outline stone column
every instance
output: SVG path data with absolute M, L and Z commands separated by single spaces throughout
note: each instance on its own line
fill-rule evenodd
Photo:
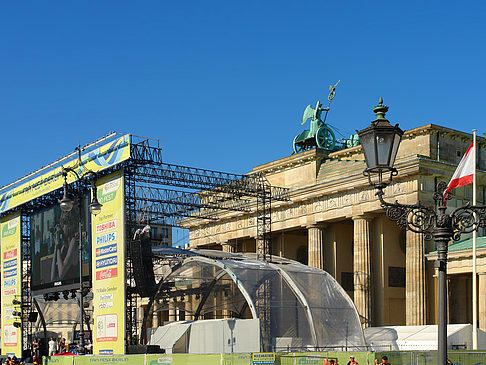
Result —
M 225 252 L 233 253 L 236 252 L 235 245 L 234 243 L 231 243 L 227 241 L 228 242 L 225 242 L 221 243 L 222 247 L 222 251 Z
M 226 252 L 232 253 L 236 252 L 236 247 L 235 243 L 225 242 L 223 244 L 222 242 L 223 251 Z M 226 309 L 222 309 L 222 318 L 231 318 L 232 314 L 231 310 Z M 230 304 L 231 300 L 225 296 L 221 296 L 220 299 L 222 302 L 224 307 L 228 307 Z
M 426 295 L 425 276 L 424 235 L 407 230 L 406 235 L 406 325 L 426 325 Z
M 364 327 L 368 327 L 372 325 L 371 310 L 371 302 L 372 298 L 371 287 L 371 267 L 370 244 L 370 227 L 371 217 L 363 216 L 353 217 L 354 225 L 354 249 L 353 258 L 354 280 L 354 301 Z
M 479 278 L 478 283 L 479 281 L 478 298 L 478 311 L 479 329 L 486 331 L 486 273 L 483 272 L 478 274 Z
M 172 303 L 174 302 L 169 302 L 169 321 L 172 322 L 177 320 L 176 306 Z
M 152 328 L 157 328 L 159 325 L 159 312 L 160 307 L 159 303 L 155 301 L 153 304 L 152 311 Z
M 315 268 L 324 269 L 324 254 L 323 231 L 323 226 L 312 225 L 308 227 L 308 265 Z

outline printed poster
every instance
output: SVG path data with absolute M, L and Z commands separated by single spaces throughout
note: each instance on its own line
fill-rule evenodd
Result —
M 92 262 L 93 284 L 94 321 L 93 336 L 93 353 L 100 355 L 123 355 L 125 351 L 125 272 L 124 265 L 125 261 L 124 254 L 125 248 L 124 239 L 125 235 L 124 228 L 124 186 L 123 171 L 119 170 L 97 181 L 97 197 L 102 206 L 101 211 L 98 215 L 92 217 Z
M 2 331 L 1 335 L 2 345 L 2 354 L 13 356 L 21 357 L 22 353 L 22 333 L 20 325 L 22 320 L 19 315 L 21 312 L 21 249 L 21 220 L 20 213 L 18 212 L 2 218 L 0 226 L 1 260 L 1 273 L 2 277 L 1 290 L 1 315 Z M 18 301 L 18 305 L 13 303 L 14 300 Z

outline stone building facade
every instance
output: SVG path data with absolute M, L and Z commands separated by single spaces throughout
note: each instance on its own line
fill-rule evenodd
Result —
M 331 153 L 315 148 L 255 167 L 251 173 L 263 172 L 271 185 L 290 188 L 290 202 L 271 203 L 272 254 L 287 257 L 327 271 L 340 283 L 354 301 L 364 326 L 403 325 L 420 325 L 436 323 L 436 279 L 432 260 L 426 260 L 426 255 L 435 250 L 433 241 L 424 241 L 424 236 L 400 228 L 386 217 L 372 188 L 363 174 L 365 164 L 361 145 Z M 414 205 L 418 200 L 434 208 L 433 192 L 438 181 L 449 181 L 458 163 L 472 140 L 473 135 L 431 124 L 404 132 L 395 165 L 399 172 L 392 184 L 385 189 L 385 200 Z M 189 230 L 191 248 L 211 248 L 234 252 L 255 252 L 257 231 L 255 213 L 225 212 L 218 215 L 217 220 L 209 222 L 194 218 L 184 219 L 183 226 Z M 485 180 L 486 140 L 478 137 L 478 203 L 485 202 Z M 472 186 L 456 189 L 456 197 L 447 204 L 451 209 L 471 199 Z M 457 315 L 452 311 L 451 323 L 472 321 L 465 308 L 456 310 Z M 452 275 L 449 283 L 450 303 L 454 303 L 454 286 L 461 287 L 462 281 L 454 282 Z M 486 308 L 486 297 L 479 296 L 480 308 Z M 486 324 L 484 319 L 480 321 L 483 328 Z M 482 271 L 486 272 L 486 266 L 482 266 Z M 461 291 L 461 295 L 471 295 Z

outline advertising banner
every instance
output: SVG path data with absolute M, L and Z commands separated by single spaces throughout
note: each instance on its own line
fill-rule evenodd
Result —
M 0 223 L 1 265 L 2 282 L 1 285 L 1 317 L 2 331 L 1 335 L 2 345 L 2 354 L 13 356 L 21 357 L 22 351 L 21 310 L 21 230 L 22 232 L 20 212 L 17 212 L 3 218 Z M 18 303 L 14 304 L 15 299 Z
M 62 173 L 62 168 L 61 166 L 31 180 L 26 183 L 0 194 L 0 213 L 9 210 L 26 202 L 62 187 L 64 180 Z M 108 168 L 130 158 L 130 154 L 129 135 L 125 135 L 120 138 L 81 156 L 81 163 L 77 160 L 68 163 L 62 166 L 74 169 L 81 176 L 86 169 L 95 172 Z M 68 174 L 67 179 L 68 183 L 75 181 L 75 174 Z
M 98 199 L 102 205 L 101 212 L 96 216 L 92 216 L 92 271 L 94 318 L 93 345 L 93 353 L 100 355 L 125 354 L 125 283 L 124 256 L 125 246 L 124 239 L 125 235 L 124 228 L 124 192 L 123 171 L 120 170 L 112 174 L 108 175 L 97 181 Z

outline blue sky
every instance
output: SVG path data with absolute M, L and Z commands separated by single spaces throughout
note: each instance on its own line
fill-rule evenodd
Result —
M 329 85 L 340 80 L 328 119 L 329 123 L 348 134 L 367 126 L 373 118 L 372 108 L 381 96 L 389 107 L 388 119 L 406 129 L 433 123 L 469 132 L 474 128 L 485 133 L 484 112 L 486 3 L 481 1 L 396 1 L 392 2 L 358 1 L 248 1 L 40 1 L 4 2 L 0 9 L 1 82 L 0 103 L 2 172 L 0 182 L 2 186 L 72 151 L 79 144 L 83 145 L 113 131 L 161 139 L 166 162 L 245 174 L 254 166 L 287 156 L 292 152 L 292 139 L 303 129 L 300 122 L 305 106 L 327 98 Z

